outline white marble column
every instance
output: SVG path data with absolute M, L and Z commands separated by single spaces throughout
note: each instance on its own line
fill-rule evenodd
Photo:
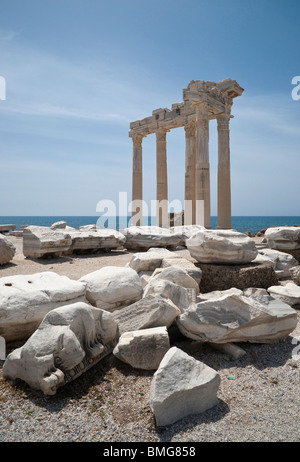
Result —
M 168 218 L 168 191 L 167 168 L 167 162 L 166 139 L 166 134 L 169 130 L 161 129 L 156 132 L 156 160 L 157 182 L 157 205 L 156 216 L 157 226 L 167 226 Z
M 209 120 L 208 107 L 203 103 L 199 103 L 195 106 L 196 112 L 196 202 L 196 223 L 204 225 L 207 229 L 211 227 L 210 188 L 210 176 L 209 153 Z M 201 214 L 201 204 L 204 204 L 204 212 Z
M 196 182 L 196 125 L 194 121 L 191 121 L 184 126 L 185 132 L 185 209 L 184 207 L 185 215 L 184 213 L 185 224 L 195 224 L 196 220 L 196 190 L 195 186 Z
M 139 226 L 143 224 L 142 219 L 142 212 L 143 190 L 143 184 L 142 161 L 142 140 L 145 135 L 137 134 L 132 137 L 133 143 L 133 161 L 132 184 L 132 197 L 133 205 L 132 216 L 139 215 L 139 217 L 135 224 Z
M 231 189 L 230 166 L 230 141 L 229 128 L 230 116 L 225 115 L 217 118 L 218 138 L 218 207 L 217 212 L 218 216 L 217 225 L 218 229 L 231 229 Z

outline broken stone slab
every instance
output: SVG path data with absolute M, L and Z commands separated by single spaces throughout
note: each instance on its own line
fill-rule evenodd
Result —
M 198 225 L 177 225 L 179 226 L 174 226 L 169 229 L 174 233 L 178 235 L 181 235 L 181 245 L 186 246 L 186 240 L 192 237 L 196 232 L 205 230 L 204 226 Z
M 161 268 L 166 268 L 175 266 L 180 268 L 184 270 L 196 281 L 198 285 L 200 284 L 202 276 L 202 271 L 199 267 L 195 266 L 193 262 L 190 261 L 185 258 L 178 255 L 174 253 L 171 252 L 169 253 L 173 255 L 166 255 L 166 256 L 162 258 Z
M 62 229 L 51 229 L 50 227 L 32 226 L 27 226 L 23 231 L 23 253 L 25 257 L 32 258 L 41 258 L 46 256 L 59 257 L 70 248 L 72 241 L 69 233 Z
M 200 291 L 202 294 L 219 290 L 223 291 L 234 287 L 238 289 L 243 290 L 249 287 L 266 288 L 278 284 L 278 277 L 274 269 L 271 265 L 263 263 L 256 263 L 252 262 L 244 265 L 223 265 L 198 263 L 199 268 L 201 268 L 202 274 L 200 285 Z
M 59 221 L 54 223 L 49 227 L 54 230 L 57 229 L 66 229 L 67 223 L 66 221 Z
M 204 230 L 199 231 L 186 241 L 186 245 L 192 257 L 200 263 L 221 264 L 246 264 L 255 259 L 258 253 L 254 240 L 245 234 L 230 230 Z
M 220 376 L 216 371 L 203 363 L 195 359 L 176 347 L 172 347 L 166 353 L 152 379 L 150 390 L 150 406 L 155 418 L 157 426 L 166 426 L 174 423 L 187 416 L 201 413 L 215 406 L 218 402 L 217 394 L 220 383 Z
M 128 249 L 139 250 L 147 250 L 153 247 L 161 247 L 165 248 L 170 247 L 176 247 L 182 244 L 181 234 L 172 232 L 170 229 L 153 226 L 133 226 L 126 228 L 122 231 L 126 238 L 126 243 L 125 241 L 124 247 Z
M 300 264 L 289 269 L 289 272 L 292 279 L 294 283 L 300 286 Z
M 265 232 L 265 237 L 267 241 L 268 246 L 273 249 L 281 250 L 290 249 L 300 249 L 300 227 L 290 226 L 283 226 L 281 227 L 274 227 L 268 228 Z
M 197 303 L 205 301 L 213 300 L 218 299 L 224 296 L 229 295 L 243 295 L 243 291 L 234 287 L 232 287 L 232 288 L 221 291 L 215 291 L 204 293 L 200 293 L 197 297 Z
M 142 271 L 138 273 L 138 274 L 142 282 L 143 289 L 145 288 L 149 281 L 152 276 L 153 272 L 151 271 Z
M 209 346 L 225 354 L 234 359 L 238 359 L 246 355 L 246 351 L 237 345 L 233 343 L 229 343 L 221 344 L 208 342 Z
M 1 234 L 6 233 L 8 233 L 10 231 L 15 231 L 16 229 L 16 225 L 14 224 L 2 224 L 4 225 L 0 225 L 0 232 Z
M 177 306 L 172 301 L 162 297 L 163 296 L 157 295 L 149 295 L 134 303 L 119 310 L 113 311 L 113 315 L 119 326 L 120 333 L 155 327 L 159 327 L 163 326 L 170 327 L 174 322 L 181 312 Z
M 7 356 L 3 368 L 3 377 L 8 380 L 13 381 L 20 379 L 26 382 L 31 388 L 40 390 L 46 395 L 54 395 L 60 387 L 80 376 L 107 355 L 112 352 L 119 338 L 118 326 L 109 312 L 93 307 L 85 303 L 79 302 L 51 310 L 44 318 L 38 328 L 22 347 L 15 350 Z
M 237 342 L 270 343 L 286 337 L 296 328 L 297 322 L 297 312 L 287 304 L 279 300 L 275 300 L 267 296 L 258 298 L 233 295 L 226 295 L 218 299 L 202 302 L 188 308 L 177 320 L 178 327 L 182 334 L 190 338 L 203 342 L 220 343 Z
M 4 236 L 0 235 L 0 266 L 9 263 L 14 257 L 16 252 L 16 248 L 10 240 Z
M 129 263 L 129 267 L 130 267 L 139 273 L 139 272 L 144 271 L 153 271 L 157 268 L 159 268 L 162 262 L 162 257 L 158 255 L 154 252 L 148 252 L 139 252 L 134 254 L 131 259 Z
M 269 265 L 275 270 L 276 265 L 275 261 L 266 255 L 261 254 L 259 249 L 259 252 L 255 259 L 254 259 L 252 263 L 261 263 Z
M 250 288 L 244 289 L 243 294 L 245 296 L 267 296 L 269 295 L 266 289 L 260 288 L 248 287 Z
M 268 291 L 271 296 L 272 297 L 280 300 L 285 303 L 286 303 L 292 307 L 299 305 L 300 305 L 300 286 L 299 286 L 292 282 L 290 282 L 283 286 L 273 286 L 268 288 Z
M 171 266 L 164 268 L 159 268 L 154 271 L 151 279 L 162 279 L 167 280 L 171 282 L 187 289 L 194 289 L 197 296 L 199 293 L 199 284 L 189 275 L 187 270 L 177 266 Z
M 13 236 L 18 238 L 22 238 L 23 236 L 23 230 L 18 230 L 16 231 L 10 231 L 8 234 L 8 236 Z
M 152 247 L 147 250 L 147 253 L 155 253 L 158 257 L 159 255 L 162 259 L 165 258 L 180 258 L 180 257 L 174 250 L 170 250 L 166 248 L 160 247 Z
M 116 249 L 122 247 L 125 242 L 125 236 L 121 232 L 111 229 L 100 229 L 96 228 L 98 229 L 92 230 L 84 229 L 69 231 L 71 238 L 71 244 L 68 252 L 69 254 L 76 253 L 85 253 L 96 252 L 102 249 L 109 250 Z
M 120 337 L 118 343 L 112 352 L 117 358 L 133 367 L 133 368 L 147 370 L 156 370 L 164 356 L 170 347 L 168 332 L 165 326 L 157 327 L 127 332 L 123 333 Z
M 202 274 L 201 269 L 195 266 L 194 263 L 183 257 L 174 251 L 169 250 L 164 248 L 150 248 L 146 253 L 153 255 L 155 254 L 156 256 L 161 258 L 161 264 L 160 268 L 168 268 L 174 266 L 179 267 L 187 272 L 197 283 L 199 285 L 201 280 Z
M 89 231 L 92 230 L 96 230 L 98 229 L 96 224 L 90 224 L 86 225 L 83 225 L 78 228 L 81 230 L 85 230 Z
M 188 308 L 192 304 L 196 302 L 196 291 L 193 289 L 187 289 L 172 282 L 168 280 L 162 279 L 151 278 L 144 290 L 143 297 L 146 297 L 151 294 L 157 294 L 170 300 L 182 311 Z
M 7 342 L 28 339 L 37 328 L 45 316 L 48 312 L 61 306 L 80 301 L 88 302 L 85 297 L 86 284 L 82 282 L 71 280 L 66 276 L 62 276 L 50 271 L 26 275 L 20 275 L 8 276 L 0 278 L 0 336 L 3 336 Z
M 202 270 L 200 267 L 196 267 L 193 263 L 184 258 L 178 257 L 180 258 L 163 258 L 161 267 L 166 268 L 175 266 L 187 271 L 188 275 L 192 277 L 197 283 L 199 285 L 200 285 L 202 278 Z
M 94 306 L 110 311 L 112 311 L 121 307 L 132 304 L 142 298 L 143 292 L 142 283 L 136 271 L 131 268 L 125 267 L 107 266 L 86 275 L 79 279 L 81 282 L 86 284 L 86 296 L 89 302 Z
M 294 257 L 288 253 L 279 250 L 264 248 L 266 249 L 260 249 L 259 252 L 262 255 L 274 261 L 275 267 L 275 272 L 278 278 L 283 278 L 290 277 L 289 269 L 294 266 L 298 265 L 298 261 Z

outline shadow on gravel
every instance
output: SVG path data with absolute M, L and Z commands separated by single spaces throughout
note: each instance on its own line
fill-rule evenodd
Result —
M 116 250 L 104 249 L 99 250 L 90 250 L 92 251 L 85 250 L 81 250 L 75 251 L 69 255 L 63 255 L 59 257 L 48 254 L 40 258 L 36 258 L 26 257 L 26 259 L 38 264 L 43 265 L 56 264 L 60 264 L 68 262 L 72 262 L 76 259 L 86 259 L 103 257 L 112 256 L 120 256 L 125 255 L 129 253 L 126 249 L 121 251 Z M 16 264 L 11 266 L 17 266 Z M 7 264 L 5 267 L 8 268 Z
M 0 362 L 0 390 L 9 391 L 9 395 L 29 400 L 35 405 L 51 413 L 58 413 L 69 405 L 75 405 L 79 412 L 83 410 L 91 414 L 95 412 L 100 418 L 107 412 L 110 401 L 115 408 L 110 411 L 114 419 L 119 419 L 116 413 L 120 412 L 119 388 L 123 385 L 130 388 L 129 393 L 134 396 L 144 410 L 144 418 L 149 431 L 155 433 L 161 442 L 171 441 L 175 435 L 202 424 L 210 424 L 223 419 L 230 411 L 229 405 L 224 401 L 220 399 L 217 405 L 203 413 L 189 416 L 167 427 L 156 427 L 153 414 L 150 409 L 148 399 L 148 392 L 154 371 L 137 370 L 122 362 L 111 353 L 77 379 L 59 388 L 54 396 L 45 396 L 39 391 L 32 390 L 25 382 L 18 381 L 12 386 L 2 378 L 2 371 L 3 361 Z M 268 344 L 237 343 L 247 353 L 239 359 L 234 359 L 223 353 L 214 349 L 209 345 L 188 339 L 182 336 L 177 329 L 169 329 L 170 341 L 171 346 L 176 346 L 191 356 L 211 367 L 221 374 L 227 370 L 237 368 L 243 369 L 250 365 L 258 371 L 262 371 L 267 368 L 280 368 L 288 362 L 294 367 L 298 367 L 292 353 L 296 346 L 292 335 L 279 342 Z M 146 378 L 145 398 L 141 398 L 135 395 L 135 384 Z M 133 421 L 139 421 L 140 417 L 138 411 L 129 409 L 126 416 Z M 13 349 L 21 345 L 8 345 L 7 354 Z
M 7 263 L 3 265 L 0 266 L 0 276 L 1 274 L 1 269 L 5 270 L 9 268 L 13 268 L 17 266 L 18 266 L 18 265 L 12 262 L 8 262 L 10 263 Z
M 226 414 L 230 412 L 230 407 L 222 400 L 220 398 L 218 404 L 212 408 L 200 414 L 190 415 L 187 417 L 182 419 L 175 423 L 165 427 L 156 427 L 155 431 L 161 442 L 166 442 L 171 441 L 173 437 L 177 434 L 181 432 L 187 432 L 194 427 L 196 427 L 202 424 L 210 424 L 218 421 L 222 419 Z
M 300 360 L 300 355 L 295 356 L 295 351 L 296 343 L 300 343 L 300 339 L 294 339 L 291 335 L 284 339 L 270 344 L 243 342 L 235 343 L 247 353 L 238 359 L 234 359 L 227 354 L 218 351 L 211 346 L 207 344 L 187 339 L 179 333 L 173 332 L 173 344 L 198 360 L 203 362 L 207 365 L 218 371 L 232 367 L 236 367 L 243 368 L 250 365 L 259 370 L 270 368 L 277 368 L 283 366 L 290 360 L 294 361 L 299 358 Z

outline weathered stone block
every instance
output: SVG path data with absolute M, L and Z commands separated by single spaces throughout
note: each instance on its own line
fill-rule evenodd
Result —
M 225 290 L 234 287 L 243 290 L 250 287 L 264 288 L 266 289 L 272 285 L 278 284 L 278 278 L 272 266 L 265 264 L 252 263 L 244 265 L 225 265 L 203 264 L 198 263 L 196 266 L 201 267 L 202 275 L 200 286 L 200 292 L 203 293 L 219 290 Z
M 72 280 L 65 276 L 61 276 L 53 272 L 43 272 L 30 275 L 17 275 L 0 278 L 0 335 L 4 337 L 7 342 L 12 341 L 28 339 L 37 328 L 47 313 L 55 308 L 79 301 L 87 301 L 85 297 L 86 284 L 82 282 Z
M 130 305 L 119 310 L 117 310 L 112 313 L 119 326 L 120 332 L 121 333 L 154 327 L 158 327 L 163 326 L 170 327 L 181 312 L 176 305 L 170 300 L 156 294 L 154 295 L 150 295 Z
M 136 271 L 131 268 L 124 267 L 107 266 L 81 277 L 80 281 L 86 284 L 86 296 L 89 302 L 94 306 L 110 311 L 112 311 L 119 308 L 133 303 L 141 298 L 143 294 L 143 290 L 142 283 Z
M 199 361 L 188 355 L 176 347 L 172 347 L 165 355 L 153 377 L 150 390 L 150 406 L 154 414 L 157 426 L 164 426 L 172 424 L 181 419 L 187 416 L 200 413 L 215 406 L 218 402 L 217 394 L 220 383 L 220 376 L 216 371 Z
M 41 258 L 47 256 L 59 257 L 71 247 L 71 237 L 69 233 L 61 229 L 52 229 L 49 227 L 29 226 L 23 229 L 23 253 L 25 257 L 32 258 Z
M 279 300 L 275 300 L 268 296 L 251 297 L 247 297 L 239 295 L 226 295 L 219 298 L 202 302 L 190 307 L 177 319 L 177 324 L 180 331 L 189 338 L 203 342 L 222 343 L 234 342 L 271 343 L 279 339 L 284 338 L 292 332 L 297 326 L 297 312 L 287 304 Z
M 119 359 L 134 368 L 146 370 L 156 370 L 164 356 L 170 347 L 168 332 L 166 326 L 151 328 L 128 332 L 121 335 L 117 344 L 112 353 Z
M 0 235 L 0 266 L 9 263 L 14 257 L 16 252 L 16 248 L 15 247 L 9 239 L 4 236 Z
M 22 347 L 15 350 L 7 356 L 3 369 L 3 377 L 12 381 L 19 379 L 25 381 L 31 388 L 40 390 L 46 395 L 54 395 L 58 388 L 75 379 L 81 375 L 113 350 L 119 338 L 118 327 L 111 314 L 106 311 L 95 308 L 85 303 L 77 303 L 55 309 L 47 314 L 38 328 Z
M 244 264 L 249 263 L 256 258 L 258 252 L 256 248 L 254 240 L 245 234 L 230 230 L 203 230 L 197 232 L 190 238 L 186 240 L 186 245 L 192 257 L 200 263 L 221 264 Z

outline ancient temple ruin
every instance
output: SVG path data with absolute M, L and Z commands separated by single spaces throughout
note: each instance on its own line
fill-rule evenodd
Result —
M 231 110 L 233 99 L 241 95 L 244 90 L 236 81 L 229 78 L 216 83 L 209 81 L 191 81 L 183 91 L 183 102 L 173 104 L 171 110 L 167 108 L 160 108 L 153 111 L 151 116 L 130 123 L 129 135 L 133 141 L 133 161 L 132 200 L 140 204 L 140 212 L 142 208 L 143 193 L 142 144 L 143 138 L 151 134 L 156 133 L 157 199 L 158 204 L 167 203 L 168 197 L 166 135 L 172 128 L 185 127 L 185 204 L 192 204 L 190 215 L 192 224 L 203 224 L 206 228 L 210 228 L 210 174 L 209 151 L 209 121 L 217 118 L 218 140 L 218 203 L 217 211 L 218 219 L 217 226 L 221 229 L 231 229 L 231 199 L 229 122 L 232 117 Z M 199 221 L 198 203 L 204 204 L 204 216 L 202 211 L 203 223 Z M 162 226 L 161 208 L 157 208 L 157 225 Z

